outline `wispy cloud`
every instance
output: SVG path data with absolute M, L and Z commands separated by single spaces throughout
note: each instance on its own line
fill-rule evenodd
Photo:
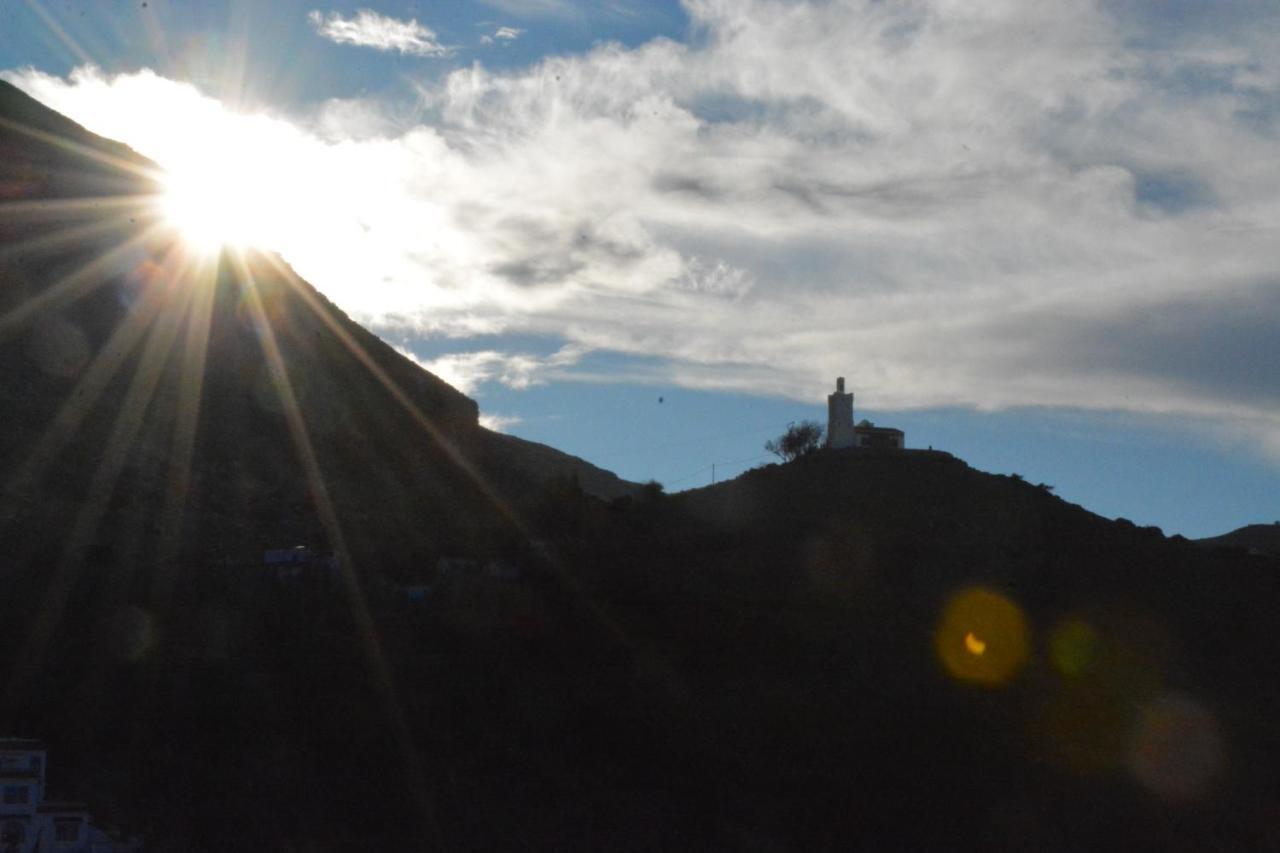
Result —
M 562 350 L 546 359 L 523 355 L 513 355 L 490 351 L 484 352 L 454 354 L 433 360 L 423 360 L 406 347 L 396 346 L 397 350 L 403 355 L 464 393 L 472 395 L 483 382 L 499 379 L 512 387 L 525 388 L 546 381 L 542 374 L 547 368 L 571 364 L 577 360 L 578 354 Z M 478 423 L 483 427 L 498 432 L 505 432 L 524 421 L 519 415 L 481 412 Z
M 352 18 L 345 18 L 338 12 L 323 13 L 315 9 L 308 14 L 308 19 L 317 33 L 323 37 L 340 44 L 346 44 L 421 56 L 445 56 L 451 54 L 452 49 L 439 43 L 435 32 L 413 19 L 406 21 L 382 15 L 367 9 L 359 9 Z
M 428 360 L 422 360 L 405 347 L 398 347 L 399 351 L 465 394 L 473 394 L 486 382 L 495 381 L 518 390 L 545 383 L 555 378 L 566 378 L 562 370 L 577 363 L 586 352 L 581 348 L 570 344 L 547 356 L 489 350 L 454 353 Z
M 518 332 L 656 360 L 684 384 L 817 399 L 840 374 L 875 408 L 1039 405 L 1218 417 L 1280 445 L 1280 351 L 1268 325 L 1280 312 L 1280 158 L 1280 16 L 1247 3 L 1247 22 L 1180 29 L 1137 4 L 997 2 L 985 4 L 686 0 L 696 39 L 687 44 L 659 39 L 632 49 L 613 44 L 500 73 L 472 64 L 422 88 L 432 121 L 367 138 L 364 117 L 343 137 L 342 120 L 271 120 L 291 155 L 261 169 L 263 180 L 307 202 L 290 206 L 281 250 L 295 267 L 355 315 L 423 335 Z M 9 78 L 71 117 L 160 159 L 203 127 L 167 120 L 201 102 L 199 93 L 153 76 L 80 73 L 66 81 L 29 72 Z M 433 363 L 477 382 L 523 380 L 499 346 Z M 546 0 L 543 11 L 563 12 L 573 4 Z
M 491 35 L 483 35 L 480 41 L 484 44 L 493 44 L 496 42 L 511 43 L 520 37 L 526 30 L 507 26 L 501 26 Z
M 519 424 L 523 421 L 521 417 L 513 415 L 491 414 L 482 413 L 479 417 L 479 422 L 481 426 L 487 429 L 498 432 L 507 432 L 510 428 Z

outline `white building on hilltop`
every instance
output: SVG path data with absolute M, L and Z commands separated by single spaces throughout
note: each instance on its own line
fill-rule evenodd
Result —
M 828 396 L 828 421 L 826 446 L 831 449 L 844 449 L 857 446 L 853 415 L 854 396 L 852 392 L 846 394 L 844 377 L 837 377 L 836 391 Z
M 826 447 L 830 449 L 867 448 L 889 448 L 902 449 L 905 445 L 905 435 L 902 430 L 876 426 L 866 419 L 854 425 L 854 393 L 845 393 L 845 381 L 843 377 L 837 377 L 835 393 L 828 395 L 828 419 Z
M 50 851 L 65 853 L 131 853 L 140 849 L 138 842 L 120 843 L 112 841 L 106 833 L 91 824 L 87 805 L 75 803 L 58 803 L 45 800 L 46 750 L 40 741 L 16 738 L 0 738 L 0 850 L 4 853 L 43 853 Z

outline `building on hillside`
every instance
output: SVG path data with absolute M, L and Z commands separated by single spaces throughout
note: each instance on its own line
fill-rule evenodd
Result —
M 854 425 L 854 393 L 846 393 L 844 377 L 837 377 L 835 393 L 828 395 L 828 419 L 826 447 L 830 449 L 869 448 L 888 448 L 903 449 L 905 445 L 905 433 L 897 428 L 878 427 L 866 419 Z
M 857 424 L 855 431 L 858 447 L 870 447 L 904 449 L 905 435 L 903 431 L 895 428 L 887 427 L 878 427 L 868 420 L 864 419 Z
M 45 800 L 46 768 L 46 748 L 40 741 L 17 738 L 0 738 L 0 850 L 4 853 L 43 853 L 48 850 L 69 853 L 132 853 L 140 849 L 140 842 L 117 842 L 93 825 L 86 805 L 77 803 L 60 803 Z
M 269 549 L 264 552 L 263 565 L 271 568 L 277 581 L 289 581 L 303 579 L 317 579 L 332 583 L 337 581 L 339 573 L 339 564 L 335 555 L 324 555 L 311 549 L 304 545 L 298 545 L 290 548 Z

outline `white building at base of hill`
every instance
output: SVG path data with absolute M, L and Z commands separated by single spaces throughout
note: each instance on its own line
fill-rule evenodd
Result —
M 60 853 L 133 853 L 141 848 L 138 842 L 121 843 L 114 841 L 103 831 L 92 825 L 86 804 L 58 803 L 45 800 L 46 751 L 40 741 L 16 738 L 0 738 L 0 849 L 6 853 L 44 853 L 51 850 Z

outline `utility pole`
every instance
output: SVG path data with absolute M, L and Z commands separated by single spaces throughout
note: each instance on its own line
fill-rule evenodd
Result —
M 713 463 L 712 466 L 712 479 L 711 481 L 714 485 L 716 481 L 716 463 Z

